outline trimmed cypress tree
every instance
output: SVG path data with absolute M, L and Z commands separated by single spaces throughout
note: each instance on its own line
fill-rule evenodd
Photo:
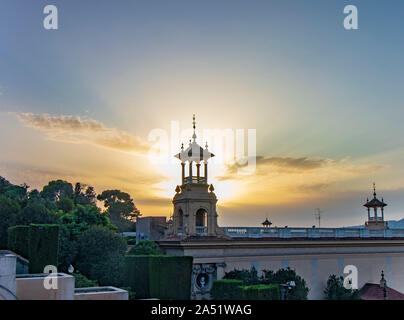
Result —
M 185 300 L 190 299 L 192 269 L 193 257 L 184 256 L 142 255 L 129 255 L 125 256 L 124 269 L 125 286 L 131 287 L 136 293 L 136 298 L 157 298 L 162 299 Z
M 29 250 L 30 272 L 33 273 L 43 273 L 44 267 L 47 265 L 53 265 L 57 267 L 58 263 L 59 237 L 59 225 L 49 225 L 31 224 L 29 231 Z
M 58 266 L 59 238 L 59 225 L 43 224 L 32 224 L 28 226 L 16 226 L 8 228 L 8 248 L 16 253 L 21 255 L 29 260 L 29 269 L 30 273 L 43 273 L 45 265 L 51 265 Z
M 30 227 L 25 225 L 17 225 L 19 226 L 15 226 L 8 228 L 8 249 L 22 256 L 27 259 L 29 258 L 29 231 Z
M 150 256 L 146 256 L 142 255 L 138 256 L 132 255 L 126 255 L 124 262 L 124 276 L 125 286 L 131 287 L 136 293 L 136 299 L 150 298 L 149 269 L 149 260 Z
M 159 255 L 157 256 L 151 256 L 150 261 L 150 293 L 151 297 L 157 297 L 160 299 L 165 299 L 186 300 L 190 299 L 191 285 L 192 269 L 193 257 L 187 256 L 171 256 Z

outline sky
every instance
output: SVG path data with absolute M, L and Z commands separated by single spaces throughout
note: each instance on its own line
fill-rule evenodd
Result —
M 372 194 L 372 182 L 376 183 L 378 195 L 388 203 L 386 218 L 392 220 L 404 219 L 404 129 L 403 125 L 404 41 L 404 3 L 397 1 L 291 0 L 257 1 L 224 0 L 184 1 L 20 0 L 1 0 L 0 9 L 0 174 L 16 185 L 25 183 L 40 190 L 48 181 L 58 178 L 94 186 L 98 192 L 108 189 L 118 189 L 130 193 L 143 216 L 171 216 L 175 186 L 180 183 L 181 166 L 172 156 L 179 151 L 181 143 L 187 144 L 192 132 L 192 114 L 196 115 L 198 142 L 204 146 L 206 141 L 218 160 L 209 163 L 209 178 L 218 197 L 219 226 L 259 226 L 267 216 L 275 226 L 311 226 L 317 223 L 314 216 L 316 207 L 322 210 L 321 226 L 332 227 L 363 224 L 366 218 L 364 203 Z M 247 141 L 247 129 L 255 129 L 256 167 L 250 174 L 240 174 L 232 152 L 235 146 L 205 135 L 207 129 L 235 135 L 242 128 Z M 354 5 L 358 7 L 359 30 L 346 30 L 343 26 L 345 5 Z M 43 27 L 44 7 L 49 4 L 56 5 L 58 12 L 58 30 L 47 30 Z M 158 141 L 165 149 L 161 158 L 149 154 L 157 142 L 151 138 L 156 133 L 166 133 L 166 138 Z M 175 136 L 176 125 L 181 135 Z

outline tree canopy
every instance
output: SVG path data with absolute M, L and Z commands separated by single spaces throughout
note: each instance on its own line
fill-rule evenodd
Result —
M 287 296 L 289 300 L 306 300 L 308 295 L 309 290 L 306 284 L 306 281 L 298 275 L 296 274 L 295 270 L 289 268 L 283 268 L 276 271 L 270 270 L 263 270 L 261 276 L 259 276 L 256 270 L 253 266 L 250 270 L 246 269 L 238 270 L 236 269 L 232 271 L 225 273 L 224 279 L 229 279 L 242 280 L 244 285 L 270 284 L 283 285 L 290 281 L 295 281 L 295 287 L 291 289 Z
M 58 224 L 60 232 L 58 268 L 59 272 L 67 272 L 69 265 L 73 265 L 76 271 L 91 281 L 96 281 L 102 285 L 118 285 L 120 280 L 123 258 L 127 248 L 126 242 L 118 231 L 134 228 L 134 218 L 141 215 L 130 195 L 119 190 L 107 190 L 101 193 L 98 197 L 104 204 L 107 209 L 104 213 L 97 206 L 97 195 L 93 187 L 78 182 L 74 184 L 60 179 L 51 181 L 43 187 L 42 191 L 31 189 L 25 184 L 20 186 L 14 185 L 0 175 L 0 249 L 7 249 L 7 228 L 17 225 L 42 224 Z
M 140 240 L 136 245 L 129 250 L 128 254 L 133 255 L 155 255 L 160 254 L 160 250 L 158 246 L 154 241 L 146 240 Z
M 343 276 L 339 277 L 335 275 L 330 275 L 327 281 L 327 283 L 326 287 L 324 291 L 325 299 L 328 300 L 360 300 L 360 294 L 359 290 L 355 289 L 348 289 L 344 287 L 344 281 Z
M 117 227 L 119 231 L 131 231 L 135 229 L 135 222 L 136 218 L 140 216 L 140 212 L 135 205 L 133 200 L 128 193 L 123 192 L 119 190 L 106 190 L 97 196 L 97 199 L 104 202 L 104 207 L 108 209 L 106 211 L 110 218 Z

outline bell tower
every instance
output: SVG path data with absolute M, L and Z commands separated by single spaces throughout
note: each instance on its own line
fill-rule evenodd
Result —
M 376 187 L 374 182 L 373 185 L 373 198 L 370 202 L 368 198 L 367 201 L 364 205 L 367 209 L 368 216 L 368 220 L 365 224 L 365 228 L 378 228 L 387 229 L 388 225 L 384 218 L 384 208 L 387 206 L 382 197 L 381 202 L 376 196 Z
M 174 156 L 180 160 L 181 168 L 181 185 L 176 186 L 173 202 L 174 207 L 172 224 L 169 229 L 168 235 L 178 235 L 183 237 L 192 236 L 216 236 L 225 235 L 224 231 L 217 226 L 217 213 L 216 208 L 217 198 L 215 194 L 213 185 L 208 185 L 208 160 L 215 155 L 208 150 L 207 142 L 204 149 L 196 142 L 196 128 L 195 115 L 193 115 L 193 128 L 194 132 L 186 150 L 182 144 L 180 153 Z

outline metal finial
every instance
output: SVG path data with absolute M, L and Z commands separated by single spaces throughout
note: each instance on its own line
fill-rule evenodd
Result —
M 184 148 L 184 144 L 182 142 L 181 146 L 181 150 L 185 149 Z
M 208 149 L 208 142 L 206 140 L 205 148 Z
M 376 196 L 376 187 L 375 183 L 373 183 L 373 187 L 374 193 L 373 194 L 375 198 Z
M 196 140 L 196 131 L 195 133 L 196 128 L 195 113 L 193 116 L 193 131 L 194 129 L 193 136 L 192 136 L 194 143 Z

